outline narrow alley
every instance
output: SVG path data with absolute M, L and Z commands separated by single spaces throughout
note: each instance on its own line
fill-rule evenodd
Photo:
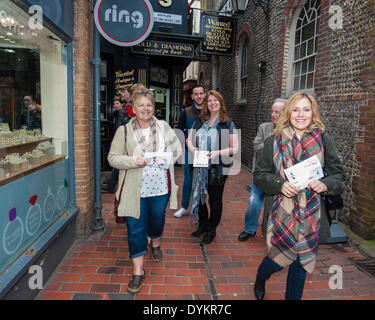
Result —
M 87 240 L 77 240 L 36 299 L 43 300 L 57 299 L 66 300 L 92 299 L 135 300 L 255 300 L 253 289 L 257 268 L 265 254 L 264 239 L 260 236 L 260 226 L 255 238 L 244 242 L 237 241 L 238 234 L 242 231 L 248 196 L 246 187 L 251 175 L 243 168 L 238 175 L 229 177 L 225 187 L 223 216 L 214 242 L 204 247 L 199 246 L 199 239 L 190 237 L 190 233 L 195 229 L 186 215 L 179 219 L 173 217 L 173 212 L 167 210 L 166 224 L 162 240 L 163 258 L 162 262 L 154 263 L 148 253 L 145 260 L 146 279 L 140 292 L 136 295 L 127 293 L 127 285 L 133 272 L 131 262 L 128 256 L 126 225 L 116 225 L 112 214 L 114 194 L 103 193 L 103 216 L 106 226 L 105 233 L 91 235 Z M 320 245 L 317 266 L 313 274 L 307 276 L 303 298 L 305 300 L 321 299 L 326 300 L 346 299 L 353 300 L 375 300 L 375 278 L 356 267 L 355 261 L 366 261 L 365 257 L 348 243 L 340 244 Z M 287 268 L 267 281 L 265 300 L 280 300 L 284 299 Z M 329 272 L 329 268 L 335 265 L 343 268 L 343 288 L 333 290 L 329 288 L 329 280 L 334 274 Z M 180 187 L 183 182 L 183 168 L 176 168 L 176 182 Z M 179 199 L 182 191 L 179 187 Z

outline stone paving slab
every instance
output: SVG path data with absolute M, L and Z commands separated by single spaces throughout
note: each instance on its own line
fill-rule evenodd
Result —
M 38 296 L 38 300 L 76 300 L 80 299 L 133 300 L 254 300 L 253 287 L 257 269 L 265 253 L 265 244 L 259 228 L 255 238 L 242 243 L 237 240 L 238 234 L 242 231 L 248 198 L 246 187 L 250 179 L 249 173 L 243 168 L 239 175 L 229 177 L 225 186 L 223 215 L 214 242 L 202 248 L 199 244 L 199 240 L 189 235 L 196 229 L 189 221 L 189 216 L 184 216 L 179 219 L 173 217 L 173 212 L 167 210 L 165 229 L 162 241 L 164 256 L 161 262 L 153 263 L 149 252 L 145 258 L 146 281 L 138 294 L 129 294 L 126 288 L 132 274 L 132 264 L 128 257 L 128 250 L 126 226 L 115 224 L 112 213 L 114 194 L 102 193 L 103 205 L 103 217 L 106 227 L 104 232 L 91 235 L 88 239 L 77 240 Z M 320 246 L 315 271 L 307 276 L 303 299 L 308 300 L 375 300 L 375 278 L 357 267 L 356 262 L 368 259 L 347 243 L 342 244 L 325 244 Z M 287 268 L 267 280 L 265 300 L 280 300 L 284 299 Z M 340 266 L 343 273 L 342 289 L 333 290 L 329 288 L 329 281 L 334 274 L 330 272 L 330 268 L 335 265 Z M 180 186 L 178 195 L 181 200 L 183 177 L 183 168 L 176 168 L 176 183 Z

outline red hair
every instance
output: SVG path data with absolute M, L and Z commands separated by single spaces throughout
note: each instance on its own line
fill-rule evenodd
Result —
M 229 116 L 226 109 L 225 102 L 223 97 L 218 91 L 214 90 L 210 90 L 206 96 L 204 100 L 202 109 L 201 113 L 201 117 L 203 122 L 209 120 L 210 116 L 210 112 L 207 105 L 208 98 L 209 94 L 215 96 L 218 100 L 220 104 L 220 109 L 219 114 L 220 122 L 226 122 L 229 118 Z

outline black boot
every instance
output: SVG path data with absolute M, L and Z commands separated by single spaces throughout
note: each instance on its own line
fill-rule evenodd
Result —
M 259 274 L 257 274 L 256 281 L 254 287 L 254 293 L 258 301 L 259 300 L 263 300 L 265 293 L 265 286 L 266 280 L 264 280 L 261 278 L 260 278 Z
M 102 184 L 101 186 L 101 190 L 104 191 L 106 191 L 110 193 L 115 193 L 116 191 L 115 187 L 111 185 L 107 184 L 108 185 Z
M 241 241 L 245 241 L 249 239 L 250 238 L 256 237 L 255 236 L 256 233 L 255 232 L 253 233 L 249 233 L 245 231 L 242 231 L 238 237 L 238 240 Z
M 191 233 L 191 236 L 194 237 L 199 237 L 204 233 L 206 232 L 206 225 L 204 224 L 199 224 L 198 228 L 195 232 Z
M 211 243 L 214 239 L 216 235 L 216 232 L 214 231 L 207 231 L 204 236 L 202 240 L 200 242 L 201 245 L 206 245 Z

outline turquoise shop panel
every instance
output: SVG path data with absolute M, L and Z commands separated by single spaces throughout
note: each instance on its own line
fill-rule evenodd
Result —
M 20 255 L 49 227 L 53 224 L 56 220 L 67 208 L 69 203 L 68 176 L 69 172 L 68 167 L 68 160 L 64 160 L 35 172 L 20 179 L 0 187 L 0 274 Z

